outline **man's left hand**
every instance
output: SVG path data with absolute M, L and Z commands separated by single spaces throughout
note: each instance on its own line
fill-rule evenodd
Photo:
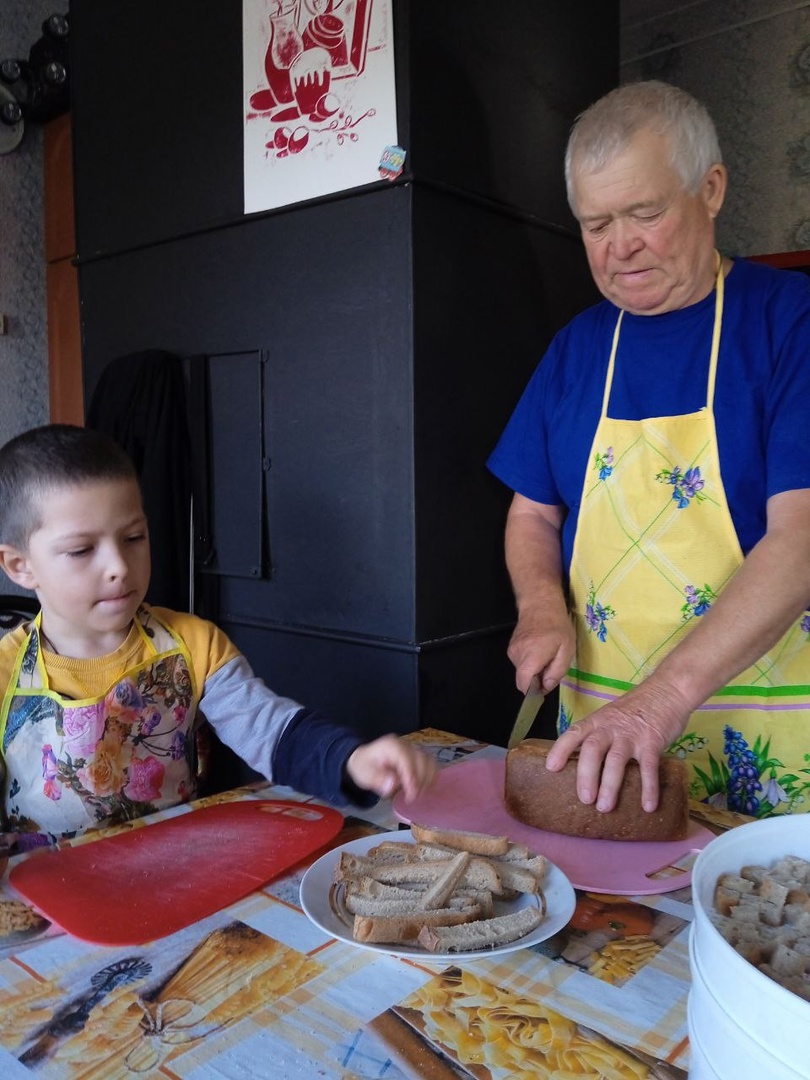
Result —
M 583 803 L 594 804 L 601 813 L 611 811 L 616 804 L 626 765 L 631 760 L 638 761 L 641 773 L 643 810 L 651 812 L 658 806 L 659 786 L 659 759 L 666 749 L 685 729 L 690 713 L 689 707 L 672 687 L 661 688 L 651 681 L 641 685 L 572 726 L 556 741 L 547 758 L 547 767 L 552 771 L 560 771 L 574 750 L 579 749 L 577 772 L 577 796 Z

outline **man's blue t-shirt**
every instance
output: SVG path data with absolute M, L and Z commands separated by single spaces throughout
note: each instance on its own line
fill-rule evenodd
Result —
M 714 405 L 722 479 L 742 551 L 746 554 L 766 531 L 766 500 L 776 493 L 810 486 L 810 279 L 797 272 L 776 270 L 762 264 L 737 259 L 726 278 L 723 317 Z M 580 314 L 557 334 L 528 385 L 487 464 L 491 471 L 513 490 L 536 502 L 566 507 L 567 515 L 563 529 L 563 556 L 569 568 L 584 477 L 602 402 L 612 339 L 619 311 L 605 300 Z M 691 413 L 705 406 L 715 304 L 714 291 L 701 302 L 680 310 L 652 316 L 623 316 L 608 415 L 622 420 Z

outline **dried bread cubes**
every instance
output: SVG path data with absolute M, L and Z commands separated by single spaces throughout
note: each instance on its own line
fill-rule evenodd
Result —
M 589 839 L 629 841 L 671 841 L 685 838 L 688 830 L 688 791 L 686 767 L 681 760 L 671 756 L 662 756 L 659 773 L 660 795 L 657 811 L 648 813 L 641 808 L 641 776 L 637 762 L 628 763 L 618 801 L 613 811 L 604 813 L 579 801 L 576 792 L 576 754 L 559 773 L 547 771 L 545 764 L 549 746 L 542 740 L 527 739 L 506 753 L 505 804 L 508 811 L 516 820 L 539 829 Z
M 735 950 L 767 976 L 804 999 L 810 1002 L 810 861 L 790 855 L 774 861 L 771 867 L 743 866 L 738 875 L 729 872 L 721 874 L 717 881 L 711 918 L 714 925 Z

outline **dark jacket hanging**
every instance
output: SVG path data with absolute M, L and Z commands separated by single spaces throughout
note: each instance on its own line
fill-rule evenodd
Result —
M 86 424 L 115 438 L 132 458 L 141 484 L 151 540 L 152 576 L 146 599 L 151 603 L 181 610 L 189 610 L 189 575 L 191 480 L 190 449 L 182 359 L 166 351 L 150 350 L 121 356 L 110 362 L 100 376 L 87 411 Z

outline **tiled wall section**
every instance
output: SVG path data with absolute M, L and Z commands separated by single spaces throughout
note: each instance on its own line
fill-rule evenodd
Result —
M 28 126 L 21 144 L 13 151 L 0 157 L 0 312 L 7 316 L 7 334 L 0 337 L 0 443 L 29 427 L 48 422 L 47 332 L 42 212 L 42 130 L 36 126 Z M 42 21 L 53 12 L 63 12 L 68 7 L 41 0 L 3 0 L 0 16 L 0 60 L 10 57 L 27 58 L 30 47 L 40 35 Z
M 727 254 L 747 254 L 810 249 L 810 1 L 793 0 L 701 0 L 677 4 L 672 0 L 666 13 L 660 0 L 630 0 L 625 4 L 621 43 L 622 82 L 657 77 L 684 87 L 705 103 L 715 119 L 730 177 L 729 193 L 718 223 L 718 243 Z

